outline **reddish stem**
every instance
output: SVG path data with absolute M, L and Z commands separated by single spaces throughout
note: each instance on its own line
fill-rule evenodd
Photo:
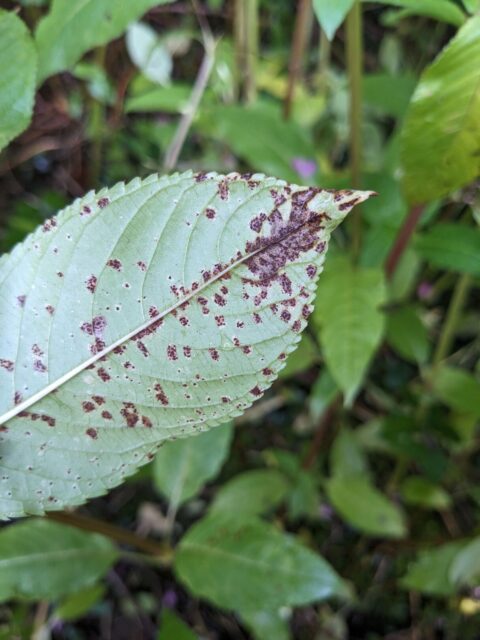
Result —
M 410 211 L 405 221 L 398 234 L 394 244 L 389 254 L 385 263 L 385 271 L 388 279 L 392 278 L 397 268 L 401 258 L 405 251 L 418 224 L 424 210 L 424 205 L 415 205 Z

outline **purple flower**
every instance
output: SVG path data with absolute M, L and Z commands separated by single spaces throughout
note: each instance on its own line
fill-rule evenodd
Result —
M 176 592 L 172 589 L 168 589 L 164 594 L 162 600 L 162 605 L 170 609 L 174 609 L 177 603 L 178 599 Z
M 315 161 L 311 159 L 298 157 L 292 159 L 291 164 L 292 168 L 297 172 L 302 179 L 309 179 L 316 173 L 317 169 L 317 165 Z
M 430 296 L 432 294 L 433 288 L 432 284 L 424 281 L 424 282 L 420 283 L 417 289 L 417 295 L 419 299 L 423 300 L 427 300 Z

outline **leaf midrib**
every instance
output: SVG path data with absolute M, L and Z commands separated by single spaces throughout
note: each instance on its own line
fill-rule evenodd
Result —
M 220 272 L 210 280 L 206 282 L 190 293 L 176 300 L 176 302 L 158 315 L 147 320 L 124 336 L 118 339 L 106 348 L 87 359 L 56 380 L 50 383 L 29 398 L 16 405 L 0 416 L 0 425 L 3 425 L 23 411 L 28 409 L 39 401 L 89 367 L 108 355 L 116 348 L 131 340 L 139 333 L 149 328 L 164 318 L 169 314 L 199 294 L 214 283 L 218 281 L 225 275 L 254 256 L 280 243 L 303 227 L 311 222 L 311 215 L 307 219 L 274 241 L 269 242 L 257 250 L 247 253 Z M 309 187 L 296 192 L 300 193 Z M 311 212 L 313 216 L 316 212 Z

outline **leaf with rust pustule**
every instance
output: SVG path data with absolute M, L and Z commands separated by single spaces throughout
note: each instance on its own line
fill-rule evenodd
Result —
M 239 415 L 272 384 L 307 322 L 331 232 L 354 205 L 368 198 L 372 192 L 334 191 L 297 186 L 260 175 L 187 174 L 155 176 L 86 195 L 48 221 L 0 261 L 0 309 L 2 332 L 0 343 L 0 463 L 3 468 L 0 489 L 0 516 L 11 517 L 79 504 L 114 486 L 151 458 L 164 440 L 195 434 Z

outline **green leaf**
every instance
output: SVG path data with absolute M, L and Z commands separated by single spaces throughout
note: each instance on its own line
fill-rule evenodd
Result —
M 347 404 L 352 402 L 360 387 L 371 359 L 382 338 L 385 318 L 378 308 L 387 299 L 383 273 L 380 269 L 355 268 L 344 258 L 334 260 L 323 277 L 318 290 L 314 320 L 320 328 L 320 339 L 323 349 L 325 360 L 334 379 L 345 394 Z
M 243 612 L 241 617 L 245 624 L 250 629 L 255 640 L 290 640 L 290 633 L 288 623 L 278 610 L 274 611 L 258 610 L 260 611 L 253 611 Z
M 465 22 L 466 16 L 459 7 L 449 0 L 381 0 L 382 4 L 399 7 L 404 9 L 404 11 L 399 12 L 402 18 L 416 15 L 423 16 L 449 23 L 457 27 L 461 27 Z
M 117 559 L 116 549 L 109 540 L 100 535 L 88 533 L 60 524 L 45 520 L 34 519 L 5 527 L 0 532 L 0 602 L 13 598 L 23 598 L 31 600 L 55 599 L 80 590 L 95 583 L 98 578 L 102 577 Z
M 412 306 L 404 306 L 392 311 L 387 316 L 386 339 L 399 355 L 411 362 L 425 364 L 429 358 L 430 348 L 428 333 L 427 329 L 420 318 L 416 309 Z
M 204 485 L 208 481 L 216 476 L 228 455 L 233 434 L 232 424 L 227 424 L 209 432 L 203 433 L 196 437 L 165 443 L 156 455 L 153 467 L 153 475 L 155 486 L 169 501 L 172 505 L 179 506 L 194 496 Z
M 34 44 L 27 28 L 24 23 L 15 13 L 0 10 L 0 67 L 2 71 L 0 78 L 0 151 L 29 125 L 32 115 L 34 101 L 36 66 L 37 58 Z
M 38 80 L 39 84 L 49 76 L 64 70 L 71 69 L 86 52 L 95 47 L 105 44 L 121 35 L 129 25 L 154 6 L 167 3 L 172 0 L 137 0 L 133 2 L 118 2 L 114 0 L 83 0 L 79 3 L 68 0 L 53 0 L 49 13 L 40 21 L 36 30 L 35 37 L 39 58 Z
M 136 66 L 141 70 L 145 77 L 152 81 L 161 85 L 165 85 L 169 83 L 173 65 L 172 58 L 167 48 L 158 35 L 157 32 L 148 25 L 143 23 L 135 23 L 130 25 L 127 31 L 126 40 L 127 49 L 131 59 Z
M 422 75 L 414 94 L 405 121 L 402 136 L 403 185 L 408 199 L 413 203 L 427 202 L 443 196 L 475 179 L 480 173 L 480 138 L 477 125 L 480 118 L 480 66 L 478 62 L 480 55 L 480 15 L 469 20 Z
M 365 455 L 358 442 L 351 431 L 346 428 L 342 428 L 335 440 L 331 450 L 330 463 L 333 477 L 346 477 L 354 475 L 364 475 L 368 478 L 369 472 L 368 462 Z
M 328 497 L 334 507 L 342 517 L 352 526 L 367 535 L 394 538 L 400 538 L 406 536 L 406 527 L 401 510 L 391 502 L 363 475 L 342 475 L 329 480 L 326 485 Z
M 305 371 L 319 362 L 321 356 L 318 347 L 308 333 L 304 333 L 298 347 L 288 360 L 285 368 L 281 371 L 280 376 L 282 378 L 286 378 L 294 376 L 298 373 Z
M 228 145 L 236 155 L 245 160 L 253 170 L 258 170 L 291 181 L 298 181 L 301 177 L 295 168 L 297 159 L 311 161 L 315 159 L 315 148 L 308 134 L 294 122 L 284 120 L 279 109 L 265 103 L 258 103 L 252 106 L 236 105 L 215 107 L 206 110 L 195 126 L 203 133 Z
M 461 413 L 470 414 L 480 419 L 480 381 L 473 375 L 463 370 L 451 367 L 443 366 L 429 372 L 427 379 L 432 390 L 436 397 L 452 409 Z
M 449 569 L 449 579 L 455 586 L 477 586 L 480 573 L 480 537 L 477 537 L 464 546 L 453 559 Z
M 414 246 L 419 255 L 436 267 L 480 276 L 480 229 L 452 223 L 438 223 L 430 230 L 418 236 Z
M 273 610 L 283 606 L 298 606 L 336 596 L 347 597 L 348 592 L 344 583 L 327 562 L 298 542 L 294 537 L 279 532 L 275 527 L 253 519 L 237 520 L 223 514 L 215 514 L 204 519 L 190 529 L 181 541 L 175 557 L 175 571 L 179 578 L 194 595 L 207 599 L 217 606 L 240 611 L 257 611 L 260 603 L 263 610 Z
M 69 596 L 55 609 L 54 615 L 55 619 L 66 621 L 74 620 L 84 616 L 91 609 L 103 599 L 106 590 L 104 585 L 94 585 L 85 588 L 80 591 Z
M 149 86 L 142 86 L 138 83 L 136 83 L 139 88 L 134 90 L 127 99 L 125 103 L 125 113 L 148 112 L 155 112 L 178 113 L 184 109 L 188 102 L 191 92 L 191 87 L 186 84 L 175 83 L 167 87 Z
M 313 7 L 317 18 L 322 28 L 329 40 L 332 40 L 337 30 L 344 20 L 356 0 L 337 0 L 333 2 L 330 0 L 313 0 Z
M 449 508 L 451 501 L 450 497 L 446 491 L 441 487 L 425 478 L 418 476 L 412 476 L 405 479 L 401 486 L 401 494 L 405 502 L 411 505 L 440 510 Z
M 416 84 L 416 77 L 412 74 L 406 74 L 398 76 L 384 73 L 366 75 L 363 80 L 363 91 L 366 104 L 377 109 L 384 114 L 397 118 L 401 118 L 406 111 L 412 94 Z
M 410 566 L 406 574 L 401 581 L 401 586 L 409 590 L 417 591 L 434 596 L 446 596 L 453 595 L 456 591 L 455 587 L 449 577 L 450 568 L 454 559 L 466 544 L 463 541 L 446 544 L 434 549 L 430 549 L 420 552 L 415 560 Z
M 472 14 L 476 13 L 480 11 L 480 0 L 462 0 L 466 10 L 470 13 Z
M 239 517 L 261 515 L 277 506 L 285 497 L 289 488 L 289 484 L 284 475 L 273 469 L 257 469 L 259 470 L 248 471 L 238 475 L 221 487 L 217 493 L 211 507 L 211 513 L 222 512 L 228 512 Z
M 40 228 L 0 262 L 0 412 L 2 463 L 6 469 L 0 491 L 0 513 L 4 518 L 62 508 L 104 493 L 153 457 L 162 441 L 189 435 L 223 423 L 241 413 L 268 389 L 297 343 L 309 313 L 330 233 L 354 204 L 368 198 L 369 192 L 336 192 L 299 187 L 259 175 L 243 178 L 238 175 L 186 174 L 147 178 L 86 195 Z
M 157 636 L 157 640 L 196 640 L 197 636 L 175 613 L 165 608 L 162 613 L 161 624 L 160 629 Z

